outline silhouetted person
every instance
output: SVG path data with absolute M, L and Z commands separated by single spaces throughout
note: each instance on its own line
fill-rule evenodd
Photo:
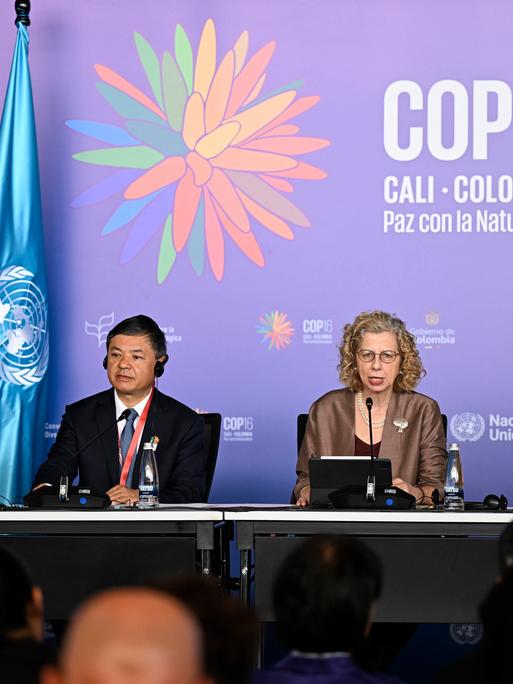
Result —
M 509 522 L 505 527 L 499 539 L 497 550 L 498 551 L 499 573 L 499 580 L 507 574 L 508 572 L 513 571 L 513 522 Z
M 254 614 L 247 606 L 223 593 L 213 580 L 198 576 L 174 578 L 161 585 L 163 589 L 183 602 L 195 615 L 199 622 L 203 632 L 204 643 L 205 673 L 212 677 L 216 684 L 247 684 L 255 665 L 259 638 L 259 624 Z
M 43 675 L 42 684 L 132 684 L 213 684 L 211 679 L 202 674 L 202 641 L 200 629 L 195 618 L 185 605 L 161 592 L 139 588 L 129 588 L 103 592 L 85 603 L 75 616 L 66 635 L 61 656 L 59 670 L 49 669 Z
M 471 684 L 492 681 L 511 681 L 513 675 L 513 522 L 510 522 L 505 528 L 499 540 L 498 547 L 499 574 L 495 583 L 480 606 L 479 613 L 483 629 L 483 635 L 479 648 L 465 657 L 447 666 L 439 673 L 437 680 L 440 684 L 461 681 Z
M 55 652 L 43 643 L 43 600 L 41 590 L 33 585 L 28 573 L 20 560 L 5 549 L 0 548 L 0 681 L 4 684 L 38 684 L 40 671 L 43 666 L 54 661 Z
M 352 652 L 364 638 L 370 628 L 373 610 L 381 591 L 381 568 L 377 555 L 357 540 L 339 536 L 317 536 L 295 548 L 286 559 L 277 576 L 273 591 L 273 600 L 278 632 L 283 642 L 292 651 L 271 669 L 254 674 L 254 684 L 364 684 L 398 681 L 384 675 L 366 673 L 351 658 Z

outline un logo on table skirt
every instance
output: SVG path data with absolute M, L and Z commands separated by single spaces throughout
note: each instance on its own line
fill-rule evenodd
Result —
M 10 266 L 0 272 L 0 379 L 16 385 L 28 386 L 38 382 L 44 377 L 48 365 L 49 349 L 47 325 L 48 309 L 45 297 L 33 280 L 34 274 L 21 266 Z
M 475 645 L 481 640 L 483 633 L 483 629 L 481 624 L 465 624 L 458 623 L 454 624 L 451 624 L 449 628 L 449 632 L 452 639 L 459 645 Z
M 468 412 L 463 412 L 465 413 L 455 414 L 450 421 L 450 429 L 455 438 L 460 442 L 469 441 L 473 442 L 477 440 L 483 435 L 485 428 L 485 422 L 483 417 L 479 414 Z

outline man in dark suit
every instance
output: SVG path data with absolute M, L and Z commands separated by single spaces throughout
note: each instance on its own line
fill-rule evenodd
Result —
M 203 501 L 205 497 L 205 472 L 206 456 L 203 443 L 203 419 L 191 409 L 155 389 L 155 378 L 161 376 L 168 359 L 164 334 L 152 319 L 142 314 L 123 320 L 110 331 L 107 338 L 107 354 L 103 362 L 112 388 L 67 406 L 56 440 L 35 478 L 33 488 L 59 484 L 61 476 L 68 475 L 70 482 L 79 474 L 79 485 L 107 493 L 113 502 L 134 504 L 138 499 L 138 476 L 144 443 L 153 441 L 158 443 L 155 452 L 160 484 L 160 503 L 186 503 Z M 116 430 L 116 419 L 124 413 L 127 418 L 118 421 Z

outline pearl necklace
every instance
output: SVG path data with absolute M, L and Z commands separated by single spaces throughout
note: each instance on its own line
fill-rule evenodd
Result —
M 358 392 L 356 396 L 357 400 L 357 404 L 361 415 L 364 421 L 368 426 L 369 423 L 368 412 L 366 406 L 364 405 L 362 392 Z M 376 422 L 372 421 L 372 428 L 379 429 L 383 428 L 386 420 L 386 416 L 380 420 Z

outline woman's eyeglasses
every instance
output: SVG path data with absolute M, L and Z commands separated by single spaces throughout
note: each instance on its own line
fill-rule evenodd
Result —
M 362 362 L 367 363 L 373 362 L 376 356 L 379 356 L 382 362 L 388 364 L 395 362 L 396 357 L 400 355 L 399 352 L 388 350 L 383 351 L 379 353 L 366 349 L 362 349 L 357 352 L 358 357 Z

